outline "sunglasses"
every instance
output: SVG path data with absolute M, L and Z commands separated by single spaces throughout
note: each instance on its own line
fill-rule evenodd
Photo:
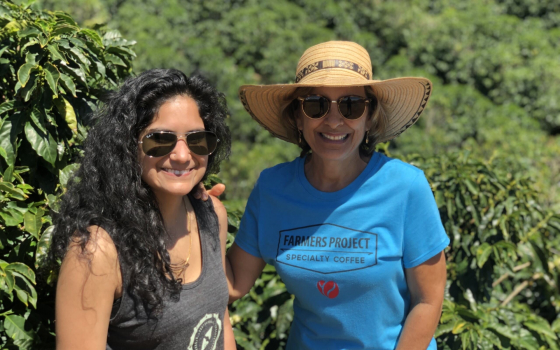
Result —
M 334 101 L 320 95 L 308 95 L 308 96 L 296 98 L 301 102 L 302 111 L 306 117 L 313 119 L 320 119 L 328 114 L 332 103 L 337 103 L 339 113 L 345 118 L 350 120 L 354 120 L 358 119 L 364 115 L 367 107 L 371 100 L 358 96 L 343 96 Z
M 179 135 L 175 133 L 167 131 L 158 131 L 154 132 L 151 132 L 145 135 L 140 142 L 143 152 L 150 157 L 162 157 L 171 153 L 175 147 L 179 139 L 184 139 L 190 151 L 195 154 L 201 156 L 207 156 L 214 152 L 219 141 L 218 137 L 213 132 L 207 131 L 194 131 Z

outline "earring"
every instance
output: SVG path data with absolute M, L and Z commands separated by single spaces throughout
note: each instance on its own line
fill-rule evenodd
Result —
M 303 143 L 302 142 L 302 131 L 298 129 L 299 135 L 299 144 Z
M 365 136 L 366 138 L 365 143 L 368 144 L 369 142 L 369 130 L 366 131 L 366 136 Z

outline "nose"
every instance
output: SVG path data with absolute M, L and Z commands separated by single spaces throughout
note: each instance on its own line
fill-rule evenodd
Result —
M 186 140 L 182 139 L 179 139 L 173 150 L 170 155 L 170 159 L 173 161 L 183 163 L 190 161 L 192 159 L 192 155 L 191 152 L 186 143 Z
M 336 101 L 332 101 L 331 104 L 329 111 L 325 117 L 324 123 L 326 123 L 330 128 L 334 129 L 344 123 L 343 116 L 339 113 L 337 103 Z

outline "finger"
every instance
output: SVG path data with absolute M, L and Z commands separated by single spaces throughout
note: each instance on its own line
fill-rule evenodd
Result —
M 209 191 L 208 189 L 208 194 L 218 197 L 224 193 L 225 191 L 226 186 L 223 184 L 215 184 Z

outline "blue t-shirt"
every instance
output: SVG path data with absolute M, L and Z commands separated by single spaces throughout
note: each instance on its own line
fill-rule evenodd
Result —
M 263 171 L 250 196 L 235 242 L 243 250 L 274 265 L 290 293 L 294 294 L 294 314 L 287 349 L 395 349 L 409 310 L 410 296 L 405 277 L 405 269 L 419 265 L 443 250 L 449 243 L 430 187 L 422 171 L 409 164 L 374 153 L 365 169 L 350 185 L 336 192 L 321 192 L 310 184 L 304 174 L 304 158 L 299 158 Z M 428 349 L 437 349 L 433 338 Z

